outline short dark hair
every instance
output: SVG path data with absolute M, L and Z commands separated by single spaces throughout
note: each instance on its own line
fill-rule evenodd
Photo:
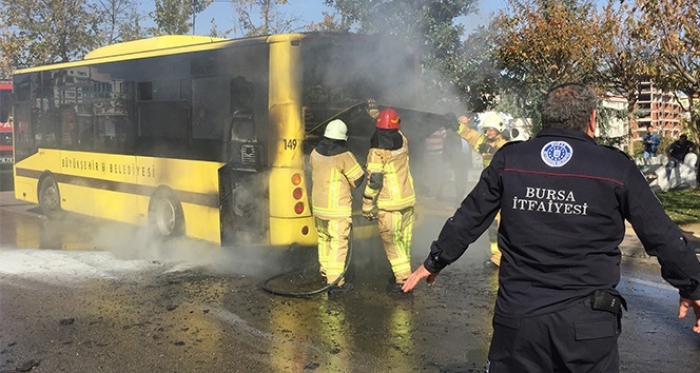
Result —
M 680 137 L 681 138 L 687 139 L 688 135 L 687 137 L 687 134 L 681 134 Z
M 597 107 L 597 97 L 594 91 L 586 85 L 581 83 L 565 83 L 554 87 L 549 90 L 546 95 L 543 103 L 541 112 L 543 128 L 576 129 L 586 132 L 590 116 Z

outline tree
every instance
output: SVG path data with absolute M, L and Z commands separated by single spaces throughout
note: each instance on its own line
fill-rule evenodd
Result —
M 478 0 L 448 0 L 440 1 L 414 0 L 325 0 L 325 4 L 338 10 L 341 20 L 341 24 L 350 27 L 358 27 L 359 32 L 373 34 L 389 35 L 405 42 L 419 51 L 426 73 L 425 96 L 432 98 L 428 102 L 440 101 L 445 105 L 455 105 L 454 97 L 457 92 L 466 92 L 462 79 L 459 75 L 462 56 L 460 47 L 461 43 L 460 39 L 464 34 L 464 26 L 456 22 L 456 18 L 467 15 L 475 11 Z
M 508 0 L 508 10 L 501 11 L 493 21 L 496 31 L 495 54 L 501 69 L 500 94 L 510 106 L 520 107 L 520 116 L 533 118 L 535 130 L 539 125 L 539 116 L 538 107 L 548 89 L 555 85 L 570 82 L 580 82 L 588 84 L 601 96 L 606 92 L 607 88 L 600 74 L 600 55 L 610 50 L 612 26 L 617 21 L 611 18 L 609 10 L 599 14 L 593 1 L 515 0 Z
M 317 31 L 340 32 L 348 32 L 351 26 L 345 18 L 336 13 L 322 12 L 323 16 L 323 20 L 317 23 L 313 22 L 303 28 L 309 31 Z M 336 19 L 336 16 L 339 16 L 339 19 Z
M 141 25 L 141 20 L 145 17 L 136 10 L 135 8 L 129 17 L 130 21 L 124 22 L 119 25 L 120 39 L 121 42 L 136 40 L 144 38 L 148 36 L 148 30 Z
M 97 0 L 95 3 L 98 17 L 102 20 L 100 30 L 100 45 L 107 45 L 123 41 L 133 40 L 139 38 L 141 33 L 139 22 L 140 17 L 137 10 L 138 0 Z
M 300 20 L 294 16 L 289 16 L 279 11 L 279 6 L 287 4 L 287 0 L 238 0 L 233 2 L 234 9 L 238 22 L 238 29 L 246 36 L 252 36 L 265 35 L 292 31 Z M 256 15 L 260 22 L 256 21 Z
M 13 69 L 59 62 L 67 62 L 81 57 L 88 51 L 98 45 L 98 30 L 99 18 L 95 13 L 95 9 L 88 4 L 86 0 L 0 0 L 1 9 L 0 18 L 3 28 L 0 42 L 1 52 L 4 60 L 3 65 L 12 65 L 4 68 Z M 8 74 L 7 69 L 3 74 Z
M 202 12 L 211 4 L 212 0 L 191 0 L 187 1 L 173 0 L 155 0 L 155 10 L 152 14 L 153 19 L 157 26 L 155 32 L 156 34 L 177 35 L 183 35 L 194 29 L 196 22 L 196 15 Z M 188 22 L 191 17 L 191 23 Z
M 635 156 L 634 142 L 633 142 L 636 119 L 635 109 L 639 96 L 639 84 L 650 77 L 653 71 L 653 57 L 656 52 L 645 36 L 645 25 L 639 22 L 640 16 L 638 9 L 627 4 L 623 4 L 616 9 L 612 6 L 617 0 L 609 0 L 604 12 L 610 41 L 598 53 L 601 63 L 600 67 L 601 79 L 610 90 L 622 96 L 627 100 L 628 152 L 631 156 Z
M 463 42 L 458 53 L 461 57 L 456 62 L 453 73 L 457 81 L 456 85 L 462 98 L 470 111 L 479 112 L 494 109 L 497 104 L 497 99 L 500 95 L 496 94 L 502 85 L 502 79 L 500 66 L 495 54 L 496 49 L 494 29 L 490 25 L 486 27 L 479 27 Z M 514 113 L 506 108 L 505 112 Z
M 642 9 L 642 20 L 648 27 L 644 29 L 647 40 L 653 42 L 658 51 L 658 60 L 656 73 L 653 78 L 655 82 L 668 91 L 681 91 L 689 97 L 689 107 L 683 108 L 691 113 L 691 129 L 696 135 L 700 134 L 700 120 L 695 109 L 696 102 L 700 93 L 700 9 L 696 2 L 680 0 L 637 0 L 636 4 Z
M 597 83 L 597 60 L 596 51 L 604 48 L 605 38 L 594 6 L 591 2 L 532 0 L 509 0 L 510 13 L 502 12 L 495 19 L 499 29 L 497 40 L 498 48 L 498 56 L 507 77 L 520 82 L 524 89 L 538 91 L 544 94 L 552 85 L 574 81 L 589 83 Z

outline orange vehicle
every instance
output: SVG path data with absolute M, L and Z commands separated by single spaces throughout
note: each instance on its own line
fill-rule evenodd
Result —
M 12 118 L 11 114 L 12 102 L 12 84 L 8 81 L 0 81 L 0 170 L 3 174 L 12 171 L 13 159 L 12 134 Z

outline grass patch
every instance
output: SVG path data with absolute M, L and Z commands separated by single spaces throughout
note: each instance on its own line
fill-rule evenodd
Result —
M 666 192 L 658 192 L 657 195 L 667 213 L 674 222 L 679 225 L 700 222 L 700 190 L 692 188 L 692 189 L 675 190 Z

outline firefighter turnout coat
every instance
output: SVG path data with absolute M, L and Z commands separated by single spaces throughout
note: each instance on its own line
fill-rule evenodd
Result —
M 378 210 L 397 211 L 415 206 L 416 199 L 412 176 L 410 172 L 407 140 L 400 131 L 396 131 L 394 135 L 396 145 L 389 147 L 371 147 L 367 159 L 367 166 L 368 181 L 364 195 L 375 201 Z
M 484 133 L 475 130 L 460 122 L 458 132 L 457 130 L 458 135 L 468 142 L 470 146 L 476 150 L 481 155 L 483 162 L 483 166 L 486 167 L 490 164 L 491 160 L 498 149 L 499 149 L 508 142 L 504 137 L 500 134 L 493 139 L 489 139 Z
M 312 171 L 312 202 L 314 218 L 318 236 L 318 257 L 321 274 L 325 276 L 328 283 L 332 283 L 339 278 L 343 271 L 349 246 L 349 238 L 351 230 L 352 199 L 351 190 L 357 187 L 363 182 L 364 172 L 354 156 L 347 148 L 347 142 L 328 139 L 323 139 L 311 153 L 310 160 Z
M 401 284 L 411 275 L 410 256 L 414 218 L 414 208 L 416 200 L 411 172 L 409 166 L 408 141 L 399 130 L 387 130 L 377 129 L 372 139 L 366 165 L 368 178 L 363 198 L 363 213 L 367 216 L 374 216 L 378 220 L 379 230 L 385 251 L 395 277 L 396 283 Z M 376 216 L 372 211 L 376 209 Z
M 331 140 L 324 140 L 311 153 L 310 160 L 312 171 L 312 203 L 314 216 L 325 219 L 342 218 L 351 217 L 352 212 L 351 208 L 352 202 L 351 190 L 359 186 L 364 179 L 364 172 L 354 156 L 346 147 L 342 147 Z M 325 142 L 335 145 L 321 146 Z

